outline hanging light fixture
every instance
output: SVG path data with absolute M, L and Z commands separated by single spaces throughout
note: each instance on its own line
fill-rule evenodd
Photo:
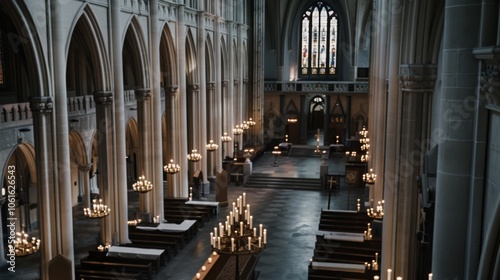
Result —
M 31 255 L 39 250 L 41 241 L 37 238 L 33 237 L 30 239 L 28 234 L 23 231 L 21 232 L 16 232 L 16 234 L 17 238 L 14 240 L 14 244 L 15 256 L 19 257 Z
M 212 152 L 218 149 L 218 145 L 213 142 L 213 140 L 210 140 L 208 144 L 206 145 L 206 149 L 210 152 Z
M 201 153 L 200 155 L 197 151 L 197 149 L 193 149 L 191 153 L 187 155 L 188 160 L 192 162 L 197 162 L 201 160 L 202 158 Z
M 153 186 L 151 182 L 147 180 L 146 180 L 144 175 L 143 175 L 139 177 L 137 182 L 132 185 L 134 191 L 141 193 L 146 193 L 152 190 L 153 188 Z
M 111 209 L 106 205 L 102 203 L 102 199 L 92 199 L 92 204 L 90 208 L 84 208 L 84 214 L 87 218 L 96 219 L 105 217 L 109 215 Z
M 179 164 L 175 164 L 173 160 L 172 158 L 168 164 L 164 166 L 164 171 L 168 173 L 169 174 L 174 174 L 179 172 L 180 170 L 180 168 Z

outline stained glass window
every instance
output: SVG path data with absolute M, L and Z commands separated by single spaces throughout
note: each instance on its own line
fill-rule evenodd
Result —
M 338 22 L 337 15 L 331 7 L 320 0 L 307 9 L 302 16 L 301 29 L 301 56 L 300 54 L 301 73 L 303 76 L 318 77 L 323 77 L 327 75 L 334 75 L 336 71 L 336 67 L 337 63 L 336 59 L 337 35 Z

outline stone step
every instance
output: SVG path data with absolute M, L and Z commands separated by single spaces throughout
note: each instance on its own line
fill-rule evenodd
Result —
M 295 189 L 316 190 L 320 190 L 321 182 L 320 178 L 305 178 L 283 177 L 270 176 L 263 174 L 254 174 L 250 176 L 245 184 L 246 187 L 259 188 L 272 188 Z

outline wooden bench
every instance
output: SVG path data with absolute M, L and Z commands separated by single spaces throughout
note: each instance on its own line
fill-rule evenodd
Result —
M 114 279 L 112 280 L 121 279 L 140 279 L 142 273 L 138 272 L 131 272 L 111 271 L 93 270 L 87 269 L 83 269 L 77 268 L 75 271 L 75 275 L 77 280 L 84 279 L 92 279 L 109 280 Z
M 85 259 L 80 260 L 82 269 L 95 270 L 117 272 L 136 273 L 140 272 L 142 276 L 143 275 L 147 276 L 147 279 L 153 279 L 153 269 L 151 263 L 147 264 L 127 263 L 117 262 L 97 261 L 93 261 Z

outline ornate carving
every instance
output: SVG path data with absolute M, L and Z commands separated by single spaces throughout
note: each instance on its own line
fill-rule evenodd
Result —
M 400 72 L 399 76 L 400 86 L 403 91 L 420 91 L 424 92 L 433 91 L 437 75 L 437 65 L 417 64 L 409 64 L 407 65 L 400 65 Z
M 176 85 L 170 85 L 165 87 L 165 91 L 171 96 L 173 97 L 174 96 L 177 94 L 178 86 Z
M 95 91 L 93 95 L 94 99 L 94 102 L 97 104 L 108 105 L 112 104 L 113 100 L 112 93 L 111 91 Z
M 198 91 L 199 89 L 199 84 L 190 84 L 188 87 L 189 90 L 192 91 Z
M 144 101 L 150 98 L 151 96 L 151 90 L 147 88 L 138 88 L 140 89 L 135 89 L 134 92 L 136 99 L 136 100 L 140 101 Z
M 32 112 L 37 113 L 48 113 L 52 112 L 53 105 L 52 98 L 49 96 L 32 96 L 34 97 L 30 97 L 30 108 Z
M 497 105 L 495 106 L 500 106 L 500 64 L 486 64 L 486 70 L 481 73 L 481 81 L 480 79 L 481 86 L 481 90 L 485 97 L 486 97 L 486 101 L 490 104 Z
M 215 82 L 207 82 L 207 90 L 215 90 Z

